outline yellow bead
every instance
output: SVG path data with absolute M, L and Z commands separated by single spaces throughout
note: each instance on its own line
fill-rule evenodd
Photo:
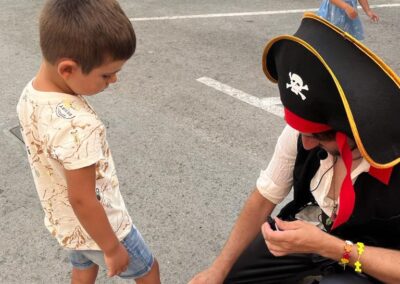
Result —
M 355 271 L 359 273 L 363 272 L 362 271 L 361 267 L 362 265 L 358 260 L 354 263 L 355 267 Z
M 359 255 L 361 255 L 364 251 L 365 246 L 364 243 L 360 242 L 357 242 L 357 250 Z

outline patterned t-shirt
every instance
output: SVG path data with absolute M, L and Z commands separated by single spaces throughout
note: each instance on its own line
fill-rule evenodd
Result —
M 29 161 L 37 190 L 45 215 L 45 225 L 62 246 L 69 249 L 86 250 L 101 250 L 81 225 L 73 211 L 69 202 L 65 174 L 65 169 L 70 170 L 77 169 L 96 164 L 96 194 L 105 211 L 111 225 L 118 239 L 122 240 L 129 232 L 133 225 L 122 198 L 112 156 L 106 140 L 106 129 L 93 110 L 83 97 L 53 92 L 42 92 L 35 90 L 30 82 L 23 91 L 17 106 L 17 112 L 19 117 L 22 135 L 27 149 Z

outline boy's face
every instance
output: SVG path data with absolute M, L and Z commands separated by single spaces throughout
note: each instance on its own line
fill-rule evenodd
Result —
M 120 71 L 126 60 L 119 60 L 115 61 L 107 61 L 101 65 L 97 67 L 92 70 L 87 74 L 82 73 L 81 67 L 77 67 L 70 75 L 66 81 L 68 86 L 75 94 L 87 96 L 94 95 L 104 90 L 111 84 L 117 82 L 117 73 Z

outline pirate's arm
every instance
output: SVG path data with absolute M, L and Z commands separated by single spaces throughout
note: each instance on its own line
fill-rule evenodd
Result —
M 255 237 L 259 231 L 261 226 L 265 221 L 267 215 L 271 214 L 276 204 L 274 204 L 262 196 L 256 188 L 246 202 L 223 249 L 210 268 L 196 275 L 188 284 L 201 284 L 222 283 L 239 256 Z
M 365 246 L 359 258 L 358 250 L 358 246 L 354 243 L 350 254 L 349 265 L 353 267 L 355 271 L 362 272 L 380 280 L 384 283 L 400 283 L 400 273 L 399 269 L 400 265 L 400 251 L 369 246 Z M 325 251 L 323 256 L 340 261 L 343 255 L 345 241 L 332 236 L 332 240 L 327 241 L 324 249 Z
M 364 252 L 360 258 L 361 266 L 362 271 L 386 283 L 400 283 L 400 273 L 399 269 L 400 265 L 400 251 L 386 249 L 382 248 L 366 246 Z M 356 250 L 352 254 L 351 259 L 351 263 L 355 263 L 357 260 L 357 254 Z
M 303 221 L 299 221 L 287 222 L 276 219 L 276 223 L 281 230 L 277 231 L 272 230 L 267 222 L 262 227 L 262 231 L 268 247 L 272 254 L 276 256 L 282 256 L 295 253 L 315 253 L 328 258 L 339 261 L 343 257 L 345 241 L 340 239 L 321 230 L 314 225 Z M 368 246 L 365 246 L 359 260 L 361 264 L 360 268 L 362 272 L 378 279 L 385 283 L 400 283 L 400 251 Z M 350 254 L 349 265 L 355 268 L 355 264 L 358 259 L 357 245 L 354 244 Z

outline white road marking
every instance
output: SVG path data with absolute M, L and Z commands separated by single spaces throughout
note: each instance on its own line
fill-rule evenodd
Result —
M 272 97 L 261 99 L 234 88 L 208 77 L 202 77 L 197 79 L 197 81 L 224 93 L 235 98 L 247 103 L 253 106 L 260 108 L 273 114 L 280 117 L 283 117 L 283 108 L 279 97 Z
M 173 16 L 147 17 L 137 18 L 130 18 L 130 21 L 152 21 L 169 20 L 190 19 L 207 18 L 230 17 L 250 16 L 269 15 L 289 14 L 298 13 L 310 12 L 317 11 L 319 8 L 307 8 L 305 9 L 282 10 L 270 11 L 247 12 L 237 13 L 228 13 L 206 14 L 191 15 Z M 371 8 L 387 8 L 400 7 L 400 3 L 386 4 L 370 5 Z M 358 6 L 359 10 L 362 7 Z

